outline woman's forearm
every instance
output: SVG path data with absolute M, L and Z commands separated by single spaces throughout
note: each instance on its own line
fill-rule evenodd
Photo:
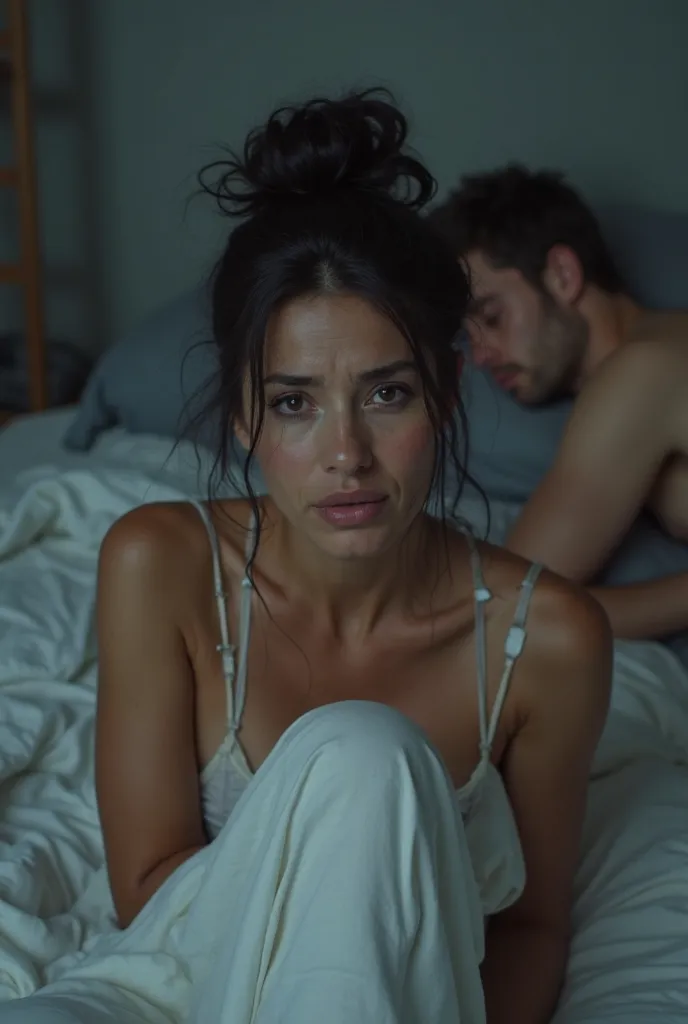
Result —
M 128 899 L 116 901 L 116 906 L 119 928 L 127 928 L 142 909 L 172 873 L 184 863 L 201 850 L 205 846 L 192 846 L 173 855 L 154 867 L 140 882 Z
M 688 628 L 688 573 L 681 573 L 651 581 L 614 587 L 588 586 L 589 591 L 606 611 L 615 637 L 623 639 L 656 639 Z
M 568 940 L 541 926 L 502 923 L 498 917 L 489 924 L 486 942 L 486 955 L 482 970 L 482 977 L 485 999 L 487 1024 L 548 1024 L 554 1012 L 564 978 L 568 952 Z

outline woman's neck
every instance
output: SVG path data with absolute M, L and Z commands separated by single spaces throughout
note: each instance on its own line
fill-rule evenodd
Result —
M 426 579 L 435 562 L 429 555 L 433 542 L 434 529 L 428 517 L 420 513 L 400 542 L 371 558 L 335 558 L 319 549 L 281 517 L 273 540 L 281 571 L 289 582 L 289 589 L 298 591 L 312 608 L 313 623 L 322 632 L 331 633 L 333 640 L 353 645 L 365 641 L 390 612 L 410 609 L 424 592 Z

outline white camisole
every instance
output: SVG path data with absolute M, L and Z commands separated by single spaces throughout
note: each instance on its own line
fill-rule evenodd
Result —
M 540 565 L 532 564 L 521 584 L 521 592 L 513 622 L 505 641 L 505 659 L 500 683 L 492 709 L 488 707 L 484 605 L 492 596 L 484 581 L 479 553 L 473 538 L 465 533 L 470 549 L 474 584 L 476 652 L 480 742 L 476 767 L 467 783 L 455 792 L 464 823 L 472 861 L 486 916 L 495 913 L 517 900 L 525 884 L 525 867 L 515 821 L 501 775 L 490 760 L 492 746 L 514 665 L 525 645 L 527 616 L 533 589 L 541 569 Z M 204 820 L 211 840 L 218 834 L 252 779 L 252 773 L 238 737 L 245 701 L 253 587 L 247 575 L 242 579 L 239 615 L 239 641 L 236 647 L 230 642 L 226 599 L 218 538 L 207 507 L 199 502 L 194 503 L 208 531 L 212 554 L 213 576 L 219 623 L 220 650 L 226 691 L 227 731 L 221 744 L 201 773 L 200 779 Z M 253 541 L 253 532 L 249 531 L 246 552 L 247 564 Z

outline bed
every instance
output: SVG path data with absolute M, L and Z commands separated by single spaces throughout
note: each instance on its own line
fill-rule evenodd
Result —
M 20 418 L 0 433 L 0 1001 L 28 994 L 65 971 L 112 924 L 93 783 L 93 727 L 96 663 L 92 616 L 98 546 L 110 523 L 129 508 L 150 500 L 175 500 L 201 493 L 210 457 L 157 435 L 133 435 L 122 427 L 104 432 L 88 452 L 66 452 L 60 443 L 75 414 L 71 409 Z M 670 650 L 655 644 L 618 644 L 612 710 L 594 765 L 580 868 L 576 885 L 575 934 L 566 985 L 554 1024 L 670 1024 L 688 1019 L 688 674 Z M 498 539 L 515 510 L 498 502 L 493 506 L 492 533 Z M 468 501 L 462 512 L 477 524 L 483 508 Z
M 76 408 L 69 407 L 48 412 L 18 417 L 0 430 L 0 486 L 5 487 L 22 470 L 44 462 L 54 462 L 58 464 L 68 464 L 73 455 L 64 449 L 61 442 L 63 434 L 73 421 L 76 414 Z

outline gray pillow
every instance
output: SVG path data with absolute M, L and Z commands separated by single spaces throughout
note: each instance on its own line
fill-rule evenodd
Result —
M 199 289 L 183 296 L 157 311 L 104 353 L 90 377 L 82 397 L 78 413 L 64 439 L 66 448 L 82 451 L 90 448 L 100 433 L 119 424 L 133 433 L 150 433 L 177 439 L 183 434 L 193 411 L 198 411 L 201 392 L 216 371 L 217 361 L 212 339 L 208 301 L 204 290 Z
M 524 503 L 532 493 L 553 461 L 572 405 L 570 401 L 535 408 L 520 405 L 494 383 L 490 375 L 477 369 L 467 360 L 462 374 L 462 392 L 468 423 L 469 454 L 468 471 L 489 498 L 510 503 Z
M 218 368 L 217 351 L 213 340 L 207 289 L 200 288 L 184 295 L 155 312 L 103 355 L 88 382 L 78 412 L 62 440 L 66 449 L 87 451 L 103 431 L 118 425 L 135 434 L 153 434 L 177 440 L 186 437 L 214 452 L 220 431 L 230 429 L 221 423 L 216 413 L 205 415 L 205 406 L 212 395 L 210 386 L 215 381 Z M 236 471 L 227 480 L 217 481 L 223 494 L 244 494 L 243 475 L 246 462 L 245 451 L 236 439 L 231 439 L 231 462 Z M 257 465 L 252 462 L 249 481 L 254 493 L 265 493 L 265 485 Z

